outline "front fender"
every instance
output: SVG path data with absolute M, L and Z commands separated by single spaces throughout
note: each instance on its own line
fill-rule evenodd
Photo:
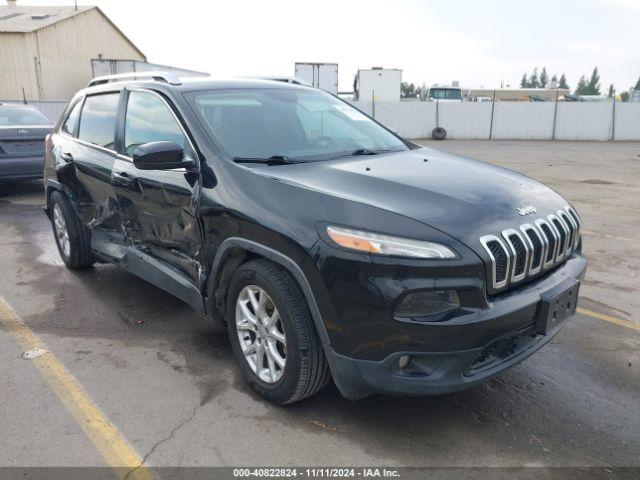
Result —
M 234 249 L 238 248 L 248 252 L 262 256 L 282 266 L 295 278 L 303 293 L 307 302 L 319 336 L 323 345 L 330 345 L 330 339 L 313 291 L 307 278 L 300 265 L 286 255 L 258 242 L 240 237 L 230 237 L 223 241 L 216 251 L 206 289 L 208 295 L 206 301 L 208 312 L 214 311 L 214 294 L 220 280 L 221 271 L 228 254 Z

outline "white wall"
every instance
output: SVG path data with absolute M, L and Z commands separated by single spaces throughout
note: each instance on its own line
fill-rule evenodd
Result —
M 554 103 L 496 102 L 492 139 L 552 139 Z M 612 104 L 596 102 L 559 102 L 555 138 L 559 140 L 611 140 L 612 128 Z M 376 119 L 392 130 L 407 138 L 429 138 L 436 125 L 436 105 L 432 102 L 417 102 L 376 102 Z M 458 139 L 489 139 L 492 103 L 488 102 L 439 103 L 438 109 L 439 125 L 447 129 L 447 138 Z M 640 140 L 640 103 L 615 103 L 615 140 Z M 43 101 L 28 101 L 56 121 L 64 109 L 67 102 Z M 350 102 L 366 114 L 372 115 L 372 102 Z M 21 102 L 20 98 L 9 101 Z
M 640 103 L 616 103 L 615 132 L 615 138 L 618 140 L 636 140 L 640 139 L 640 116 L 638 112 L 640 109 Z
M 553 129 L 553 119 L 555 103 L 547 102 L 496 102 L 495 105 L 492 138 L 499 139 L 548 139 L 552 137 Z
M 489 137 L 489 133 L 491 122 L 491 103 L 475 102 L 471 103 L 465 102 L 449 102 L 438 104 L 438 125 L 446 129 L 448 138 L 457 139 L 484 139 Z M 430 136 L 430 130 L 427 135 Z M 431 102 L 424 102 L 429 103 L 434 104 Z
M 604 141 L 613 139 L 618 140 L 640 140 L 640 103 L 615 103 L 615 131 L 614 133 L 613 102 L 557 102 L 557 113 L 555 102 L 452 102 L 444 102 L 437 105 L 433 102 L 402 101 L 398 102 L 375 102 L 375 118 L 389 128 L 408 138 L 429 138 L 436 125 L 436 108 L 438 120 L 437 126 L 447 129 L 447 138 L 458 139 L 493 139 L 590 140 Z M 350 102 L 365 113 L 373 116 L 372 102 Z M 493 107 L 493 126 L 490 118 Z M 554 114 L 556 117 L 554 135 Z
M 567 140 L 600 140 L 602 141 L 611 139 L 612 130 L 612 123 L 613 103 L 605 102 L 579 102 L 575 103 L 564 103 L 558 105 L 558 109 L 556 135 L 556 139 Z M 636 119 L 640 122 L 640 116 Z

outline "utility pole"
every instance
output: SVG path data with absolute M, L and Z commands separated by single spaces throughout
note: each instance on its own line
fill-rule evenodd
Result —
M 556 88 L 555 103 L 554 110 L 553 125 L 552 136 L 552 140 L 555 140 L 556 138 L 557 115 L 558 109 L 559 91 Z
M 493 93 L 492 103 L 491 110 L 490 127 L 489 136 L 489 140 L 493 139 L 492 138 L 493 130 L 494 119 L 494 115 L 496 96 L 496 90 L 494 90 Z

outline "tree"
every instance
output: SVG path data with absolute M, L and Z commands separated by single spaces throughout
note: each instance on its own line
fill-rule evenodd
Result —
M 556 74 L 554 74 L 551 79 L 552 84 L 553 83 L 556 83 L 557 85 L 558 79 Z
M 608 91 L 608 98 L 613 98 L 615 95 L 615 89 L 613 84 L 610 84 Z
M 548 74 L 545 66 L 543 68 L 540 75 L 540 87 L 542 88 L 546 88 L 548 83 Z
M 529 81 L 526 73 L 524 73 L 522 78 L 521 80 L 520 87 L 523 88 L 528 88 L 529 86 Z
M 558 88 L 569 89 L 569 87 L 567 83 L 565 74 L 563 72 L 562 74 L 559 81 Z
M 599 83 L 600 79 L 597 66 L 596 66 L 593 71 L 589 81 L 587 85 L 587 93 L 585 94 L 592 95 L 600 95 L 600 85 Z
M 635 90 L 640 90 L 640 78 L 639 76 L 638 80 L 633 88 Z
M 534 68 L 533 72 L 530 77 L 529 86 L 531 88 L 538 88 L 540 87 L 540 83 L 538 77 L 538 72 L 537 68 Z
M 402 82 L 401 85 L 401 98 L 415 98 L 417 95 L 415 85 L 412 83 Z
M 628 102 L 630 98 L 630 93 L 626 91 L 625 91 L 621 93 L 620 96 L 622 102 Z
M 575 95 L 582 95 L 586 94 L 587 84 L 586 80 L 584 75 L 582 75 L 579 80 L 575 91 Z

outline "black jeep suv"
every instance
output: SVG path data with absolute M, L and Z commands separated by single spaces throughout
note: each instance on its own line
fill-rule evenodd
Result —
M 580 218 L 566 200 L 546 186 L 514 172 L 471 159 L 424 148 L 403 139 L 335 96 L 300 85 L 263 80 L 185 81 L 158 72 L 146 78 L 121 76 L 97 79 L 74 97 L 46 144 L 46 210 L 51 220 L 61 257 L 70 269 L 85 268 L 96 262 L 111 262 L 179 297 L 207 317 L 225 321 L 240 370 L 255 390 L 271 401 L 282 404 L 298 401 L 319 391 L 332 378 L 343 395 L 353 400 L 375 392 L 398 394 L 442 394 L 475 385 L 521 361 L 553 338 L 564 320 L 575 312 L 579 284 L 587 265 L 581 253 Z

